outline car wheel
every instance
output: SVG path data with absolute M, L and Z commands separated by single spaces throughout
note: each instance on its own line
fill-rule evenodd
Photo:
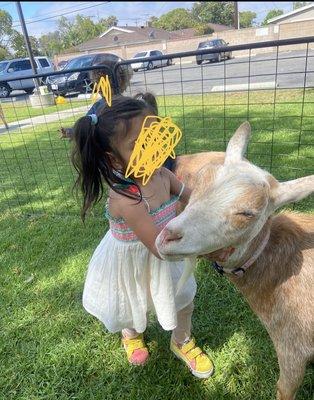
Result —
M 93 85 L 91 81 L 87 79 L 83 79 L 85 80 L 82 82 L 80 91 L 83 95 L 84 94 L 92 92 L 93 88 Z
M 221 55 L 222 54 L 218 53 L 217 62 L 221 62 Z
M 138 72 L 138 69 L 135 69 L 132 71 L 137 72 Z
M 232 53 L 230 52 L 227 58 L 227 59 L 231 59 L 232 57 Z
M 167 62 L 167 66 L 170 66 L 172 64 L 172 60 L 170 59 L 168 59 Z
M 149 70 L 153 69 L 153 63 L 150 61 L 147 66 L 147 70 Z
M 34 92 L 34 88 L 27 88 L 29 89 L 24 89 L 27 94 L 32 94 Z
M 11 92 L 11 88 L 5 83 L 0 83 L 0 98 L 4 98 L 9 97 L 9 96 Z
M 202 64 L 202 60 L 198 60 L 196 61 L 197 65 L 201 65 Z

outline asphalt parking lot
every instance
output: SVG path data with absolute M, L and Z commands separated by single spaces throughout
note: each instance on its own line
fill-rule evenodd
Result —
M 306 50 L 300 51 L 280 52 L 277 59 L 276 53 L 262 54 L 249 57 L 238 57 L 234 52 L 234 58 L 218 63 L 203 62 L 199 67 L 195 61 L 189 62 L 184 59 L 174 59 L 173 65 L 148 71 L 141 71 L 135 72 L 131 82 L 131 94 L 141 91 L 150 91 L 157 95 L 186 94 L 197 94 L 213 92 L 225 92 L 243 90 L 270 89 L 276 87 L 280 89 L 305 88 L 314 87 L 314 51 L 310 49 L 306 58 Z M 13 91 L 10 96 L 12 101 L 26 100 L 29 96 L 22 91 Z M 78 96 L 73 94 L 68 97 Z

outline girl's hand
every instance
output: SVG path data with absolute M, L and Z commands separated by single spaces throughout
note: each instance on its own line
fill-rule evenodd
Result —
M 163 168 L 163 173 L 167 174 L 170 180 L 170 190 L 171 194 L 175 195 L 179 195 L 180 192 L 182 188 L 183 183 L 169 170 L 165 168 Z M 180 198 L 180 201 L 185 205 L 187 205 L 189 201 L 192 190 L 189 188 L 185 186 Z

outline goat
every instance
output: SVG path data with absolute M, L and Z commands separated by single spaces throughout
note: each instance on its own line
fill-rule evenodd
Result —
M 240 126 L 229 142 L 225 153 L 214 153 L 212 161 L 202 167 L 198 173 L 185 169 L 184 164 L 178 165 L 178 174 L 193 190 L 189 203 L 179 215 L 168 223 L 158 236 L 155 243 L 160 255 L 168 260 L 199 256 L 229 248 L 225 261 L 214 265 L 221 273 L 225 273 L 246 298 L 250 306 L 264 324 L 274 345 L 278 359 L 280 374 L 277 384 L 277 400 L 293 400 L 302 381 L 307 362 L 312 361 L 314 356 L 314 215 L 281 211 L 278 215 L 271 215 L 281 206 L 303 199 L 314 191 L 314 175 L 280 183 L 269 173 L 252 164 L 243 158 L 250 136 L 250 125 L 246 122 Z

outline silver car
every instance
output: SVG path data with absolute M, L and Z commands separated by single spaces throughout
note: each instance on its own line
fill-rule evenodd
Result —
M 136 73 L 139 69 L 143 69 L 150 70 L 154 68 L 161 67 L 166 65 L 168 66 L 172 64 L 172 60 L 170 59 L 164 59 L 160 60 L 155 60 L 136 62 L 131 64 L 132 68 Z M 144 51 L 136 54 L 133 58 L 133 59 L 140 58 L 145 58 L 157 56 L 162 56 L 164 55 L 161 51 L 157 50 L 147 50 L 149 51 Z
M 33 79 L 20 79 L 26 77 L 33 74 L 29 57 L 21 59 L 6 60 L 0 62 L 0 98 L 8 97 L 13 90 L 23 90 L 30 95 L 34 90 L 35 86 Z M 54 67 L 51 61 L 46 57 L 40 56 L 34 58 L 37 66 L 37 72 L 39 73 L 54 72 Z M 6 81 L 15 77 L 18 80 Z

